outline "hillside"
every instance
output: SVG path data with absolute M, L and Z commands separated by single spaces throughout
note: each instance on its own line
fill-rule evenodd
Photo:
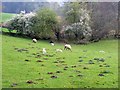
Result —
M 49 42 L 40 40 L 36 43 L 32 43 L 32 40 L 24 38 L 12 37 L 13 36 L 2 35 L 3 39 L 2 46 L 2 75 L 2 82 L 3 88 L 10 88 L 14 87 L 19 88 L 118 88 L 118 53 L 117 51 L 118 47 L 117 40 L 107 40 L 101 41 L 97 43 L 93 43 L 88 45 L 76 45 L 72 44 L 72 52 L 68 50 L 63 50 L 63 52 L 55 52 L 55 49 L 64 47 L 63 44 L 57 43 L 55 43 L 55 46 L 50 46 Z M 42 52 L 42 48 L 46 48 L 47 52 L 47 55 L 43 55 Z M 15 42 L 13 43 L 10 42 Z
M 16 14 L 5 13 L 1 13 L 2 20 L 0 20 L 0 22 L 4 22 L 10 19 L 16 15 Z

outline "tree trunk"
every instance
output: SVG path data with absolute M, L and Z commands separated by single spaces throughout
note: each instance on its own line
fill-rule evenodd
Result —
M 60 34 L 61 33 L 57 32 L 55 34 L 57 38 L 58 42 L 60 39 Z

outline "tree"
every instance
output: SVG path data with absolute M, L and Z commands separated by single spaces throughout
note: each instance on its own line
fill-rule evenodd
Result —
M 10 21 L 6 22 L 7 27 L 11 33 L 12 30 L 16 30 L 18 32 L 16 33 L 28 35 L 28 34 L 32 32 L 30 30 L 31 28 L 31 27 L 34 23 L 32 19 L 34 16 L 35 18 L 35 13 L 31 13 L 33 12 L 25 14 L 25 11 L 21 11 L 21 13 L 11 19 Z
M 64 30 L 68 33 L 69 33 L 73 34 L 73 32 L 76 40 L 85 39 L 89 40 L 91 36 L 92 31 L 90 25 L 90 18 L 89 11 L 87 9 L 87 5 L 86 3 L 78 2 L 70 2 L 65 4 L 67 8 L 66 9 L 66 20 L 67 20 L 69 25 L 65 27 L 67 28 Z
M 32 30 L 34 30 L 35 37 L 36 36 L 38 36 L 38 38 L 48 39 L 54 37 L 55 36 L 53 30 L 55 27 L 57 23 L 56 14 L 55 12 L 50 9 L 46 8 L 42 8 L 44 9 L 39 9 L 41 10 L 37 11 L 36 16 L 36 23 L 32 26 Z
M 105 38 L 107 34 L 109 34 L 110 31 L 113 30 L 117 31 L 118 29 L 118 2 L 90 2 L 92 3 L 88 3 L 88 7 L 91 11 L 92 9 L 91 18 L 92 22 L 91 27 L 93 31 L 93 35 L 92 33 L 93 39 L 98 39 Z
M 66 3 L 65 4 L 65 14 L 66 20 L 67 20 L 69 24 L 74 23 L 79 21 L 79 17 L 80 11 L 79 13 L 80 5 L 78 2 L 68 2 Z

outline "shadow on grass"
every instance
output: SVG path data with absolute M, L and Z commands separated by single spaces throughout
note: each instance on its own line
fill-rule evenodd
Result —
M 0 34 L 8 36 L 16 37 L 23 38 L 29 38 L 29 39 L 31 38 L 25 35 L 14 33 L 10 32 L 6 32 L 2 31 Z

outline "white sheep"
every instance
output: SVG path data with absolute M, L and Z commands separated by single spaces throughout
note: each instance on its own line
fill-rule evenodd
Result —
M 47 53 L 45 48 L 43 48 L 43 54 L 46 54 Z
M 21 14 L 25 14 L 27 12 L 25 10 L 20 12 Z
M 70 50 L 71 52 L 72 47 L 71 49 L 71 45 L 67 44 L 65 44 L 64 49 L 64 50 L 67 49 L 65 50 Z
M 50 41 L 50 43 L 53 47 L 54 46 L 54 42 L 52 41 Z
M 37 43 L 37 40 L 36 39 L 32 39 L 33 42 L 36 43 Z
M 64 52 L 60 49 L 56 49 L 56 52 Z
M 105 53 L 105 51 L 101 50 L 102 51 L 98 51 L 101 53 Z
M 54 46 L 54 43 L 51 43 L 52 46 Z

